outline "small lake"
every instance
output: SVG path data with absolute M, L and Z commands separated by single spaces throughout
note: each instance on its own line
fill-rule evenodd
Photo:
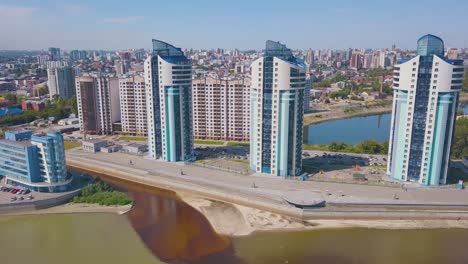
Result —
M 333 142 L 338 142 L 342 141 L 350 145 L 355 145 L 365 140 L 372 139 L 380 142 L 389 141 L 391 114 L 382 114 L 380 115 L 374 115 L 329 121 L 317 124 L 314 124 L 304 127 L 304 143 L 309 144 L 329 144 Z
M 304 144 L 329 144 L 333 142 L 338 142 L 342 141 L 350 145 L 355 145 L 363 141 L 371 139 L 381 142 L 388 141 L 390 132 L 391 114 L 383 114 L 379 115 L 374 115 L 359 117 L 355 117 L 344 119 L 328 121 L 321 123 L 309 125 L 304 127 Z M 463 109 L 464 114 L 468 114 L 468 104 L 460 105 L 460 109 Z

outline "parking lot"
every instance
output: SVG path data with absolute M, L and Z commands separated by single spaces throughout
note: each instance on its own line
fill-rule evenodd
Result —
M 37 200 L 41 200 L 55 197 L 60 196 L 60 193 L 44 193 L 32 192 L 25 194 L 13 193 L 1 190 L 0 191 L 0 204 L 12 204 L 21 202 L 21 203 L 37 201 Z M 9 188 L 16 189 L 20 189 L 24 190 L 24 188 L 16 187 L 17 186 L 6 185 L 3 180 L 0 180 L 0 186 L 3 186 L 3 188 L 0 187 L 0 189 Z M 12 200 L 13 197 L 16 197 L 16 200 Z M 29 200 L 28 197 L 33 197 Z M 21 201 L 21 197 L 23 198 Z

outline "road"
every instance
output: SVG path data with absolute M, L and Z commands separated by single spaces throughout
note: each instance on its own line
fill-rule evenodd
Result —
M 179 182 L 185 182 L 211 188 L 226 190 L 240 196 L 244 194 L 266 198 L 271 200 L 282 201 L 282 195 L 286 192 L 294 190 L 311 191 L 321 194 L 328 203 L 343 204 L 350 203 L 359 204 L 415 204 L 448 205 L 468 205 L 468 191 L 451 188 L 435 188 L 419 187 L 415 185 L 407 185 L 407 192 L 400 188 L 376 186 L 307 181 L 288 180 L 278 177 L 259 175 L 241 175 L 177 163 L 168 163 L 122 153 L 95 153 L 84 153 L 80 148 L 67 151 L 67 160 L 81 160 L 98 167 L 113 167 L 119 170 L 135 169 L 139 171 L 145 171 L 149 173 L 147 177 L 157 177 L 152 175 L 161 175 Z M 252 188 L 253 181 L 258 188 Z M 134 165 L 129 165 L 131 160 Z M 394 199 L 397 195 L 398 200 Z

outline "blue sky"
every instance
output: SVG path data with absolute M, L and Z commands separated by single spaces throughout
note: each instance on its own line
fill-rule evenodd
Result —
M 278 40 L 286 44 L 291 48 L 342 48 L 359 47 L 370 48 L 389 47 L 393 44 L 405 48 L 414 48 L 418 37 L 429 32 L 442 37 L 447 47 L 464 47 L 468 45 L 468 13 L 468 1 L 464 0 L 391 0 L 284 0 L 280 1 L 272 0 L 135 0 L 129 1 L 101 0 L 0 0 L 0 49 L 44 49 L 50 46 L 56 46 L 65 49 L 107 49 L 150 48 L 152 38 L 157 38 L 183 48 L 220 48 L 261 49 L 267 39 Z

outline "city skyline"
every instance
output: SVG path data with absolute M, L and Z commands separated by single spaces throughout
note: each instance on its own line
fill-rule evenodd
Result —
M 170 2 L 155 3 L 142 0 L 125 6 L 121 5 L 116 6 L 110 1 L 101 1 L 94 3 L 86 1 L 61 3 L 57 1 L 40 1 L 32 0 L 22 1 L 0 0 L 0 14 L 4 19 L 4 26 L 0 31 L 3 36 L 9 36 L 9 41 L 0 43 L 0 50 L 9 50 L 14 49 L 31 50 L 46 49 L 51 46 L 65 49 L 105 49 L 150 48 L 146 40 L 152 38 L 162 39 L 183 48 L 206 49 L 220 48 L 231 49 L 261 49 L 265 39 L 277 39 L 288 43 L 291 49 L 323 48 L 342 49 L 359 47 L 366 48 L 386 48 L 394 44 L 404 49 L 414 47 L 409 40 L 428 33 L 437 35 L 444 39 L 447 47 L 466 47 L 467 37 L 463 35 L 463 11 L 468 4 L 447 0 L 443 6 L 426 1 L 424 5 L 412 2 L 396 1 L 389 6 L 368 1 L 354 1 L 350 3 L 338 0 L 320 3 L 298 0 L 288 4 L 256 2 L 238 1 L 236 5 L 226 2 L 215 5 L 207 1 L 168 3 Z M 436 18 L 448 13 L 452 16 L 449 23 L 441 19 L 422 20 L 427 16 Z M 170 12 L 153 12 L 156 10 L 177 10 L 180 14 L 179 19 L 171 19 L 174 14 Z M 419 27 L 407 27 L 413 23 Z M 222 38 L 214 37 L 222 34 Z

